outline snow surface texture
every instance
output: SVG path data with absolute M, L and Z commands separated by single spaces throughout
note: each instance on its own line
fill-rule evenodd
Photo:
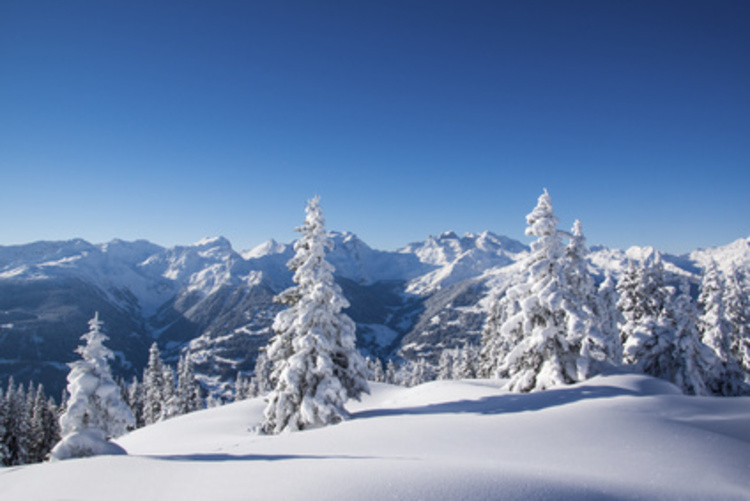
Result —
M 750 398 L 685 397 L 670 383 L 640 375 L 609 375 L 567 387 L 530 394 L 510 394 L 500 390 L 501 380 L 439 381 L 411 388 L 372 384 L 372 394 L 349 406 L 353 418 L 336 426 L 275 436 L 262 436 L 250 431 L 262 420 L 263 400 L 253 399 L 176 418 L 135 431 L 117 441 L 131 455 L 99 457 L 0 469 L 0 499 L 48 500 L 255 499 L 271 500 L 496 499 L 750 499 Z

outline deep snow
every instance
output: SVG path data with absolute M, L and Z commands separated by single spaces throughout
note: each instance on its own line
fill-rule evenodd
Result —
M 140 429 L 117 440 L 131 455 L 91 458 L 0 469 L 0 500 L 66 499 L 117 500 L 176 499 L 410 499 L 750 499 L 750 398 L 685 397 L 669 383 L 639 375 L 610 375 L 568 387 L 530 394 L 511 394 L 500 390 L 501 380 L 438 381 L 409 389 L 372 383 L 372 395 L 349 405 L 352 419 L 336 426 L 276 436 L 260 436 L 251 429 L 259 423 L 264 404 L 259 398 L 187 415 Z

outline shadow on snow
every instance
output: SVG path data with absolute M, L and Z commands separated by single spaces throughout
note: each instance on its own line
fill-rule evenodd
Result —
M 352 413 L 352 419 L 362 419 L 378 417 L 409 415 L 449 414 L 469 413 L 489 415 L 533 411 L 537 411 L 565 405 L 584 400 L 642 395 L 638 392 L 613 386 L 582 386 L 575 388 L 567 388 L 551 389 L 534 393 L 518 394 L 507 394 L 485 397 L 478 400 L 465 400 L 413 407 L 386 409 L 375 409 Z
M 196 454 L 173 455 L 143 455 L 139 457 L 151 459 L 171 461 L 194 461 L 213 462 L 236 461 L 276 461 L 297 460 L 320 459 L 342 459 L 346 460 L 361 459 L 375 459 L 377 458 L 366 456 L 338 455 L 322 455 L 268 454 L 255 454 L 237 455 L 222 453 L 194 453 Z

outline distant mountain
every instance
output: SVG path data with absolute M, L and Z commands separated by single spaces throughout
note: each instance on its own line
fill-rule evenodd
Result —
M 236 252 L 225 238 L 204 239 L 192 245 L 166 248 L 144 241 L 93 244 L 80 240 L 0 247 L 0 380 L 12 375 L 19 381 L 40 381 L 53 393 L 61 392 L 68 369 L 65 364 L 75 359 L 74 349 L 94 312 L 99 311 L 117 358 L 113 363 L 114 373 L 127 378 L 140 374 L 146 362 L 149 344 L 157 342 L 168 361 L 174 362 L 182 351 L 189 352 L 204 383 L 216 391 L 227 390 L 238 372 L 251 373 L 260 347 L 265 346 L 272 334 L 270 327 L 280 306 L 272 301 L 275 295 L 293 283 L 286 264 L 294 253 L 293 244 L 281 244 L 272 240 L 246 252 Z M 356 321 L 359 347 L 366 354 L 379 357 L 428 358 L 434 361 L 443 348 L 479 342 L 489 297 L 519 272 L 528 248 L 520 242 L 488 232 L 458 236 L 453 231 L 410 244 L 395 252 L 374 250 L 352 233 L 332 233 L 334 247 L 327 257 L 336 269 L 336 277 L 351 304 L 348 314 Z M 696 251 L 685 256 L 663 256 L 669 270 L 697 281 L 700 269 L 713 259 L 724 271 L 735 265 L 750 269 L 750 239 L 742 239 L 723 247 Z M 639 260 L 655 251 L 650 248 L 632 248 L 624 251 L 595 246 L 590 255 L 591 271 L 601 277 L 606 273 L 619 275 L 630 259 Z

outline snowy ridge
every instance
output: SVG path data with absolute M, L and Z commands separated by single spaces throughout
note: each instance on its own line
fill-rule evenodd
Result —
M 714 261 L 722 272 L 727 273 L 733 268 L 738 268 L 750 270 L 750 238 L 744 238 L 736 241 L 725 246 L 706 249 L 702 249 L 694 251 L 689 254 L 689 259 L 702 268 L 706 267 L 710 261 Z
M 252 431 L 262 419 L 263 401 L 259 398 L 198 412 L 142 428 L 116 440 L 130 455 L 99 457 L 0 469 L 0 498 L 6 499 L 44 500 L 48 499 L 111 500 L 201 499 L 370 500 L 395 499 L 657 499 L 668 500 L 749 499 L 750 481 L 748 477 L 750 398 L 688 398 L 666 382 L 639 375 L 609 375 L 578 384 L 534 394 L 508 394 L 501 390 L 499 380 L 441 381 L 408 388 L 373 383 L 372 394 L 348 405 L 352 419 L 334 426 L 276 436 L 261 436 Z
M 461 237 L 452 232 L 446 232 L 437 237 L 430 236 L 424 243 L 412 243 L 400 250 L 401 253 L 417 255 L 421 262 L 437 267 L 436 269 L 410 281 L 406 292 L 420 295 L 424 295 L 463 280 L 476 277 L 489 269 L 507 266 L 522 258 L 528 250 L 526 246 L 516 241 L 487 232 L 476 234 L 468 233 Z

